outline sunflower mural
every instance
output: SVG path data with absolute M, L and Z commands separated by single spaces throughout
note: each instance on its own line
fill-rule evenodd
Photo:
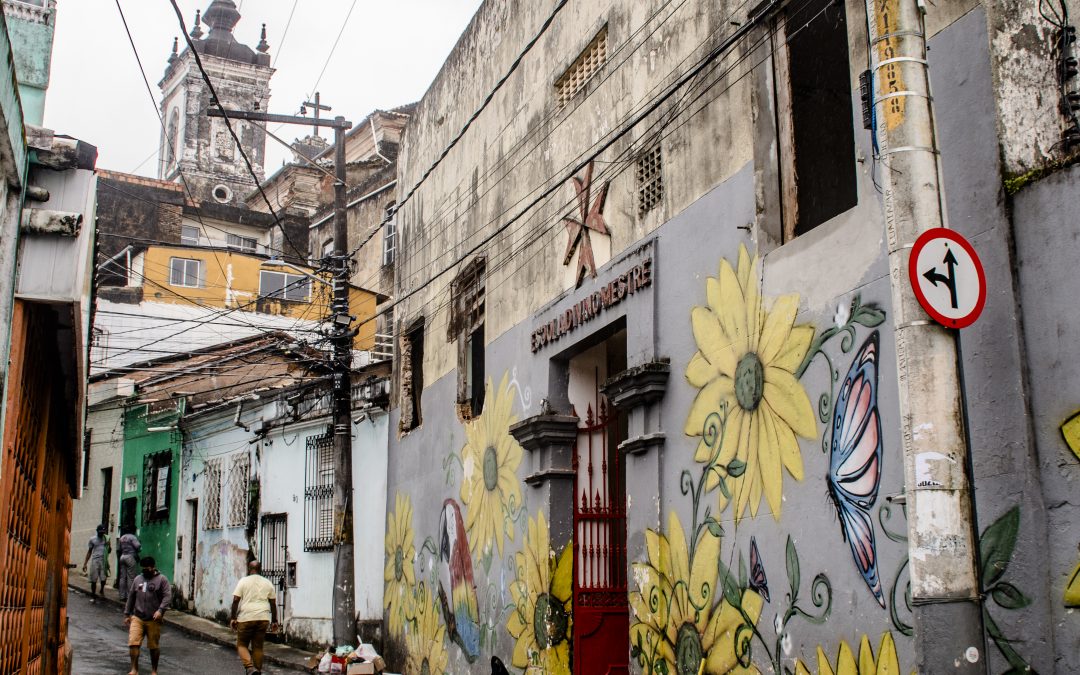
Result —
M 629 594 L 633 614 L 630 632 L 631 645 L 645 674 L 697 675 L 701 673 L 758 673 L 757 667 L 743 662 L 744 653 L 740 649 L 752 636 L 763 605 L 762 597 L 752 590 L 742 591 L 738 610 L 725 599 L 714 606 L 720 551 L 720 537 L 704 529 L 693 551 L 688 550 L 686 535 L 678 515 L 671 511 L 666 535 L 652 530 L 646 530 L 647 563 L 634 563 L 632 572 L 639 588 Z
M 522 459 L 523 449 L 509 433 L 509 428 L 517 419 L 511 412 L 514 399 L 508 381 L 508 374 L 504 374 L 497 392 L 493 392 L 492 379 L 487 381 L 483 414 L 465 425 L 466 444 L 462 450 L 463 479 L 460 492 L 461 500 L 467 508 L 466 530 L 471 552 L 477 557 L 491 553 L 493 543 L 501 557 L 505 538 L 514 539 L 514 519 L 508 516 L 521 508 L 521 493 L 517 471 Z
M 407 615 L 410 611 L 416 582 L 413 564 L 415 556 L 414 536 L 412 524 L 412 506 L 409 496 L 398 493 L 395 499 L 395 510 L 387 516 L 387 529 L 385 537 L 386 557 L 384 572 L 385 589 L 384 594 L 384 605 L 388 618 L 388 629 L 392 636 L 401 636 Z
M 882 635 L 876 658 L 873 652 L 867 635 L 862 637 L 857 658 L 845 640 L 840 642 L 835 668 L 831 664 L 822 648 L 817 647 L 817 675 L 900 675 L 900 669 L 898 656 L 891 632 L 886 632 Z M 801 660 L 796 663 L 795 675 L 810 675 L 811 672 Z
M 535 667 L 550 675 L 570 675 L 570 657 L 569 652 L 572 623 L 572 547 L 568 544 L 558 556 L 550 547 L 548 526 L 542 512 L 534 519 L 528 518 L 528 536 L 522 551 L 515 554 L 517 578 L 509 587 L 514 604 L 506 625 L 509 633 L 516 640 L 512 663 L 517 668 Z
M 755 516 L 763 494 L 776 520 L 780 520 L 784 468 L 797 480 L 803 480 L 803 463 L 797 437 L 812 438 L 817 434 L 810 400 L 795 374 L 810 347 L 815 332 L 811 325 L 794 325 L 799 303 L 799 294 L 780 295 L 767 311 L 757 288 L 758 257 L 751 259 L 744 245 L 740 246 L 737 271 L 726 259 L 721 261 L 718 277 L 706 279 L 707 305 L 694 307 L 691 316 L 697 350 L 686 369 L 688 383 L 699 389 L 686 420 L 685 434 L 700 437 L 694 459 L 709 466 L 707 491 L 720 487 L 720 511 L 733 501 L 735 518 L 741 518 L 749 505 L 751 516 Z M 719 439 L 716 435 L 716 416 L 726 416 L 726 433 Z
M 446 635 L 445 627 L 440 623 L 440 613 L 433 596 L 426 592 L 426 587 L 420 585 L 415 600 L 415 622 L 407 627 L 406 644 L 408 649 L 407 664 L 407 672 L 419 675 L 444 675 L 448 662 L 448 655 L 444 643 Z

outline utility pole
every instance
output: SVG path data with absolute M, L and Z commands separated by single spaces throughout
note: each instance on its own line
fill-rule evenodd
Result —
M 898 378 L 908 521 L 910 574 L 915 623 L 916 669 L 920 672 L 984 673 L 986 660 L 977 566 L 978 552 L 973 523 L 973 497 L 968 470 L 968 445 L 962 401 L 956 332 L 933 322 L 921 307 L 908 281 L 911 247 L 921 232 L 944 225 L 943 199 L 926 54 L 925 29 L 921 0 L 866 0 L 873 67 L 877 134 L 883 166 L 884 202 Z
M 357 634 L 355 616 L 355 579 L 353 522 L 351 432 L 351 387 L 353 319 L 349 312 L 349 275 L 351 255 L 347 249 L 345 133 L 353 124 L 340 115 L 332 119 L 319 118 L 318 111 L 331 109 L 320 104 L 318 96 L 312 105 L 316 111 L 315 119 L 275 114 L 210 108 L 206 113 L 211 117 L 291 124 L 313 125 L 316 131 L 321 127 L 332 127 L 335 135 L 334 234 L 330 266 L 332 274 L 331 328 L 333 388 L 332 393 L 332 412 L 335 458 L 333 505 L 334 513 L 334 534 L 333 637 L 335 645 L 354 644 Z

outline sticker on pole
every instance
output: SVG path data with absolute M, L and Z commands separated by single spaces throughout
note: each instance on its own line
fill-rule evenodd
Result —
M 935 228 L 922 233 L 913 245 L 909 262 L 910 283 L 920 304 L 936 321 L 949 328 L 964 328 L 975 322 L 984 307 L 986 296 L 986 283 L 984 269 L 974 249 L 963 236 L 948 228 Z

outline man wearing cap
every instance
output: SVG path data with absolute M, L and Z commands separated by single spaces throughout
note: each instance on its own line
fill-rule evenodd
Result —
M 151 655 L 152 674 L 157 675 L 160 652 L 159 644 L 162 618 L 171 601 L 171 587 L 167 579 L 156 568 L 156 560 L 152 557 L 148 556 L 141 559 L 142 574 L 135 578 L 128 596 L 125 608 L 125 624 L 129 630 L 128 642 L 131 667 L 129 675 L 138 675 L 138 665 L 141 645 L 144 635 Z
M 99 582 L 103 598 L 104 590 L 109 573 L 107 558 L 108 554 L 111 549 L 106 533 L 107 529 L 105 525 L 97 525 L 96 530 L 96 535 L 89 540 L 87 551 L 82 568 L 83 573 L 87 574 L 87 566 L 89 562 L 89 578 L 92 595 L 90 602 L 95 604 L 97 597 L 97 589 Z
M 268 628 L 277 626 L 276 590 L 271 582 L 260 574 L 261 568 L 258 560 L 251 560 L 247 567 L 248 575 L 241 579 L 234 590 L 231 611 L 231 626 L 237 633 L 237 652 L 247 675 L 261 674 L 263 659 L 263 645 Z

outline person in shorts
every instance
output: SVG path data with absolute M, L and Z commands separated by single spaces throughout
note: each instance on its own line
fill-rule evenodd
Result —
M 122 600 L 126 600 L 132 584 L 137 574 L 139 563 L 139 552 L 141 548 L 141 543 L 130 526 L 121 528 L 122 534 L 118 541 L 118 548 L 120 553 L 118 575 L 118 589 Z
M 141 645 L 144 636 L 151 656 L 152 674 L 157 675 L 160 652 L 160 635 L 163 616 L 171 602 L 172 591 L 168 580 L 156 568 L 156 560 L 152 557 L 148 556 L 141 559 L 142 574 L 136 577 L 129 592 L 124 612 L 125 616 L 124 624 L 129 628 L 128 640 L 131 669 L 128 675 L 138 675 L 138 665 Z
M 109 575 L 108 562 L 108 554 L 111 549 L 107 536 L 107 529 L 105 525 L 98 525 L 96 529 L 96 535 L 89 540 L 87 551 L 82 568 L 83 573 L 88 574 L 92 595 L 90 602 L 95 604 L 97 597 L 97 590 L 99 583 L 103 598 L 106 581 Z
M 231 608 L 231 626 L 237 633 L 237 652 L 247 675 L 256 675 L 261 674 L 265 636 L 269 628 L 277 626 L 276 590 L 274 584 L 260 574 L 261 568 L 258 560 L 253 560 L 248 563 L 248 575 L 240 579 L 234 590 Z

